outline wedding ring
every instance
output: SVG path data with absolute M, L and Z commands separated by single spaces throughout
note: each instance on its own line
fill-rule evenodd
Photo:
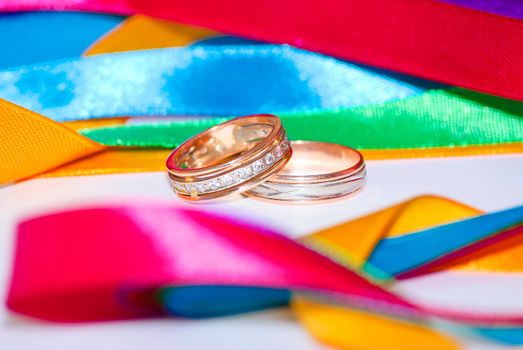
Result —
M 183 199 L 191 201 L 205 200 L 219 198 L 235 193 L 241 193 L 258 185 L 283 168 L 293 154 L 279 117 L 271 115 L 254 115 L 232 119 L 194 136 L 175 149 L 168 157 L 166 164 L 172 186 L 177 195 Z
M 310 141 L 292 141 L 293 157 L 282 170 L 260 185 L 251 189 L 243 194 L 250 196 L 271 200 L 287 202 L 304 202 L 324 200 L 338 198 L 351 194 L 361 188 L 365 182 L 365 166 L 363 157 L 359 152 L 351 148 L 336 144 Z

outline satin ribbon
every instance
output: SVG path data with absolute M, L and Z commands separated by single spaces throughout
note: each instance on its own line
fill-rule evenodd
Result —
M 438 260 L 446 260 L 458 257 L 465 251 L 465 246 L 468 252 L 493 243 L 489 239 L 503 240 L 508 236 L 514 236 L 523 234 L 523 206 L 503 211 L 484 215 L 471 219 L 437 227 L 417 233 L 411 233 L 405 236 L 383 239 L 374 249 L 368 260 L 369 264 L 389 274 L 403 278 L 420 274 L 420 266 L 424 265 L 425 269 L 430 261 L 431 269 Z M 478 242 L 479 247 L 472 246 L 471 242 Z M 424 249 L 424 245 L 429 245 L 431 249 Z M 461 232 L 457 237 L 456 232 Z M 450 256 L 448 252 L 453 252 Z
M 320 342 L 337 349 L 364 349 L 368 350 L 381 349 L 398 349 L 453 350 L 461 349 L 459 343 L 444 333 L 430 328 L 426 325 L 407 322 L 385 316 L 377 315 L 338 306 L 313 302 L 301 298 L 293 300 L 292 309 L 297 315 L 298 319 L 313 336 Z
M 517 54 L 523 46 L 523 22 L 462 7 L 431 0 L 414 1 L 402 0 L 386 3 L 379 0 L 364 1 L 352 0 L 329 0 L 320 4 L 315 1 L 257 1 L 246 3 L 240 0 L 231 1 L 226 6 L 216 1 L 208 0 L 197 3 L 171 0 L 141 1 L 64 0 L 24 1 L 2 0 L 0 4 L 0 11 L 20 11 L 49 9 L 60 10 L 85 10 L 127 14 L 140 13 L 202 26 L 250 38 L 277 43 L 287 43 L 303 48 L 376 66 L 519 100 L 523 100 L 523 78 L 519 72 L 523 70 L 523 56 Z
M 103 151 L 105 147 L 82 136 L 66 127 L 30 111 L 0 99 L 0 183 L 5 183 L 34 175 L 54 168 L 72 160 L 77 159 Z
M 397 278 L 406 279 L 433 272 L 452 269 L 464 271 L 480 271 L 522 273 L 523 269 L 522 261 L 523 249 L 521 234 L 523 227 L 523 208 L 519 207 L 491 214 L 481 215 L 479 210 L 443 198 L 426 196 L 408 201 L 361 218 L 323 230 L 303 239 L 303 243 L 313 248 L 328 253 L 341 263 L 353 265 L 379 278 L 389 278 L 393 276 Z
M 0 69 L 30 64 L 39 62 L 80 56 L 92 43 L 122 21 L 122 17 L 95 14 L 79 13 L 24 13 L 22 14 L 5 14 L 0 16 L 0 46 L 2 54 L 0 56 Z
M 17 250 L 8 304 L 14 311 L 50 320 L 81 321 L 150 316 L 165 313 L 163 306 L 168 305 L 167 312 L 190 317 L 214 316 L 278 304 L 285 301 L 288 295 L 276 287 L 305 286 L 313 300 L 296 299 L 293 306 L 299 317 L 316 337 L 329 344 L 353 346 L 363 341 L 367 344 L 381 344 L 384 338 L 370 339 L 363 333 L 351 332 L 351 336 L 343 336 L 347 324 L 376 327 L 377 332 L 392 335 L 386 339 L 396 345 L 435 342 L 429 349 L 456 349 L 457 345 L 445 337 L 407 319 L 392 319 L 390 315 L 402 315 L 406 304 L 375 285 L 366 283 L 357 275 L 325 259 L 323 254 L 339 260 L 339 256 L 321 245 L 315 246 L 323 255 L 317 254 L 282 237 L 258 227 L 205 214 L 157 205 L 128 205 L 115 207 L 77 210 L 44 216 L 26 221 L 19 226 Z M 358 219 L 345 224 L 345 228 L 368 227 L 370 235 L 403 236 L 405 230 L 424 227 L 473 215 L 477 210 L 442 198 L 421 197 L 374 214 L 374 220 Z M 384 312 L 387 316 L 318 303 L 316 292 L 336 291 L 335 299 L 345 305 L 347 300 L 339 295 L 359 297 L 351 300 L 361 307 L 360 301 L 368 300 L 364 308 Z M 510 210 L 472 219 L 491 221 L 516 219 L 515 224 L 521 221 Z M 356 239 L 346 239 L 346 249 L 361 246 L 356 242 L 369 239 L 359 231 L 347 230 Z M 233 292 L 241 299 L 238 303 L 225 299 L 224 304 L 204 303 Z M 329 237 L 329 229 L 306 239 L 308 245 Z M 160 299 L 154 297 L 157 286 L 172 283 L 177 285 L 160 293 Z M 512 259 L 503 249 L 490 254 L 503 261 Z M 467 315 L 457 315 L 446 309 L 446 316 L 471 321 Z M 456 229 L 455 234 L 446 236 L 445 240 L 459 240 L 458 227 L 450 225 Z M 90 259 L 91 248 L 97 250 L 97 259 Z M 401 305 L 400 309 L 380 308 L 387 305 Z M 422 249 L 430 251 L 433 247 L 426 243 Z M 497 318 L 488 315 L 489 325 Z M 324 302 L 335 295 L 327 293 Z M 374 230 L 380 226 L 387 231 Z M 233 291 L 232 285 L 242 287 Z M 516 330 L 500 328 L 507 332 Z M 235 263 L 240 258 L 242 265 Z
M 204 43 L 211 39 L 224 36 L 222 34 L 214 31 L 198 27 L 190 26 L 168 21 L 156 19 L 140 15 L 135 15 L 126 19 L 118 26 L 92 44 L 84 54 L 88 56 L 97 54 L 161 48 L 172 47 L 182 47 Z
M 406 97 L 421 93 L 424 89 L 404 81 L 344 62 L 327 57 L 283 46 L 259 45 L 258 46 L 202 47 L 140 51 L 95 56 L 83 59 L 33 65 L 0 72 L 0 97 L 45 115 L 58 121 L 114 116 L 141 115 L 240 115 L 271 112 L 285 112 L 364 105 Z
M 514 18 L 519 19 L 523 19 L 523 3 L 519 0 L 442 0 L 445 2 L 478 10 L 505 16 Z
M 7 304 L 14 311 L 35 317 L 57 321 L 79 321 L 142 317 L 161 313 L 161 306 L 154 300 L 141 299 L 159 287 L 173 285 L 231 285 L 294 289 L 316 293 L 321 292 L 333 295 L 342 302 L 363 306 L 371 304 L 380 310 L 412 316 L 421 312 L 417 308 L 319 254 L 277 234 L 255 226 L 236 222 L 205 213 L 184 210 L 170 206 L 150 205 L 86 209 L 49 215 L 22 222 L 19 227 L 13 276 Z
M 456 146 L 486 145 L 520 143 L 523 139 L 523 104 L 456 89 L 451 90 L 434 90 L 421 95 L 406 99 L 368 106 L 346 109 L 324 110 L 280 115 L 287 133 L 291 139 L 324 141 L 342 144 L 362 149 L 407 149 Z M 113 146 L 173 148 L 195 134 L 224 121 L 226 119 L 203 119 L 169 123 L 145 124 L 134 124 L 103 128 L 83 130 L 82 134 L 105 145 Z
M 481 211 L 461 203 L 437 196 L 420 196 L 353 220 L 321 230 L 302 239 L 303 243 L 315 249 L 330 252 L 329 256 L 334 256 L 342 263 L 349 263 L 359 269 L 365 269 L 365 264 L 380 241 L 388 238 L 401 237 L 411 232 L 427 230 L 433 227 L 473 217 L 482 213 Z
M 518 105 L 496 103 L 501 109 L 490 107 L 487 100 L 475 99 L 473 94 L 467 103 L 457 97 L 464 92 L 455 91 L 456 95 L 449 92 L 431 92 L 422 96 L 377 106 L 332 112 L 318 112 L 283 117 L 284 123 L 292 138 L 321 140 L 361 147 L 366 159 L 384 159 L 395 158 L 487 154 L 523 152 L 521 141 L 521 117 L 516 114 Z M 2 167 L 0 183 L 7 183 L 46 172 L 40 176 L 65 176 L 148 171 L 164 171 L 164 162 L 171 149 L 158 149 L 150 147 L 171 147 L 220 120 L 201 120 L 165 125 L 121 125 L 126 119 L 91 120 L 65 124 L 106 145 L 126 146 L 126 149 L 108 149 L 81 136 L 67 131 L 64 127 L 32 112 L 0 99 L 0 133 L 4 141 L 0 154 Z M 453 118 L 454 113 L 462 115 L 463 119 Z M 67 136 L 66 147 L 62 139 L 64 132 Z M 447 147 L 437 147 L 438 143 Z M 108 124 L 114 127 L 103 128 Z M 480 118 L 483 122 L 477 123 Z

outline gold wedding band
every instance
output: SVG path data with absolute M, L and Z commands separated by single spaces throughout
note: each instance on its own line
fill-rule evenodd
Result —
M 271 115 L 254 115 L 236 118 L 215 126 L 189 139 L 174 150 L 169 156 L 166 163 L 171 183 L 178 196 L 185 200 L 194 201 L 213 199 L 246 191 L 258 185 L 282 169 L 293 154 L 279 117 Z

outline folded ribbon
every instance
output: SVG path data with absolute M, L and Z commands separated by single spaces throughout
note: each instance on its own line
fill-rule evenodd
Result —
M 456 345 L 405 316 L 435 316 L 468 322 L 487 322 L 490 327 L 510 319 L 497 317 L 495 311 L 488 315 L 475 315 L 437 310 L 425 306 L 421 309 L 373 284 L 366 281 L 360 276 L 325 257 L 347 264 L 333 248 L 334 241 L 351 256 L 358 257 L 358 246 L 372 238 L 380 240 L 384 236 L 408 239 L 405 229 L 429 227 L 426 232 L 436 232 L 431 226 L 438 222 L 445 222 L 474 215 L 477 210 L 441 198 L 421 197 L 375 214 L 373 219 L 358 219 L 345 224 L 345 230 L 327 229 L 302 241 L 322 254 L 318 254 L 301 245 L 260 227 L 207 214 L 161 205 L 130 205 L 77 210 L 48 215 L 25 221 L 19 226 L 16 252 L 8 304 L 12 310 L 31 316 L 58 321 L 82 321 L 152 316 L 168 313 L 180 316 L 197 317 L 214 316 L 280 305 L 288 300 L 287 289 L 299 292 L 293 302 L 294 308 L 309 330 L 320 339 L 330 344 L 352 346 L 361 342 L 380 343 L 381 339 L 370 339 L 362 334 L 342 335 L 347 324 L 376 327 L 378 333 L 395 330 L 389 341 L 400 341 L 404 344 L 421 344 L 433 342 L 435 349 L 455 349 Z M 502 222 L 499 235 L 507 225 L 522 227 L 521 207 L 460 222 Z M 513 328 L 481 328 L 481 332 L 499 337 L 517 337 L 517 330 Z M 446 227 L 455 233 L 440 238 L 448 242 L 460 240 L 461 226 L 451 224 Z M 512 258 L 503 249 L 489 254 L 504 260 Z M 425 262 L 431 261 L 432 244 L 424 244 Z M 481 242 L 480 238 L 469 236 L 471 242 Z M 319 299 L 324 303 L 336 301 L 338 305 L 319 304 Z M 372 229 L 387 226 L 388 232 Z M 368 311 L 346 309 L 348 305 Z M 447 253 L 456 249 L 447 245 Z M 366 228 L 370 231 L 357 230 L 358 226 Z M 522 318 L 510 317 L 513 323 Z M 366 244 L 372 251 L 375 244 Z M 420 231 L 420 239 L 427 236 Z M 223 304 L 216 300 L 221 295 Z M 230 299 L 234 294 L 239 300 Z
M 385 3 L 379 0 L 328 0 L 324 2 L 295 0 L 285 2 L 258 0 L 247 3 L 241 0 L 229 1 L 226 5 L 212 0 L 195 2 L 166 0 L 147 1 L 133 0 L 105 1 L 101 0 L 26 0 L 22 1 L 2 0 L 0 6 L 1 11 L 46 10 L 84 10 L 126 14 L 142 13 L 161 18 L 165 18 L 215 29 L 223 32 L 276 43 L 286 43 L 327 54 L 415 75 L 426 78 L 519 100 L 523 100 L 523 57 L 520 52 L 523 45 L 523 22 L 509 18 L 432 0 L 399 0 Z
M 64 164 L 64 163 L 103 151 L 106 147 L 90 140 L 64 126 L 35 113 L 0 99 L 0 184 L 13 181 L 38 174 Z
M 284 237 L 255 226 L 235 222 L 205 213 L 183 210 L 168 206 L 141 205 L 78 210 L 50 215 L 25 221 L 19 228 L 13 277 L 7 303 L 12 310 L 39 318 L 58 321 L 79 321 L 150 316 L 160 313 L 161 305 L 145 297 L 157 288 L 172 285 L 230 285 L 294 289 L 305 291 L 331 293 L 344 302 L 349 302 L 364 307 L 370 303 L 379 309 L 412 316 L 420 313 L 415 307 L 326 258 Z

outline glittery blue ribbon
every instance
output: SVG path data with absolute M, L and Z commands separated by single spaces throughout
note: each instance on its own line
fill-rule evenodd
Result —
M 58 121 L 121 116 L 158 115 L 203 115 L 208 116 L 290 112 L 309 110 L 359 106 L 403 98 L 422 93 L 427 88 L 424 84 L 400 76 L 362 67 L 325 56 L 280 45 L 237 45 L 205 46 L 183 48 L 137 51 L 97 56 L 31 65 L 0 72 L 0 97 L 40 113 Z
M 123 17 L 87 13 L 49 12 L 28 13 L 6 14 L 0 15 L 0 69 L 46 61 L 80 56 L 92 43 L 122 21 Z

